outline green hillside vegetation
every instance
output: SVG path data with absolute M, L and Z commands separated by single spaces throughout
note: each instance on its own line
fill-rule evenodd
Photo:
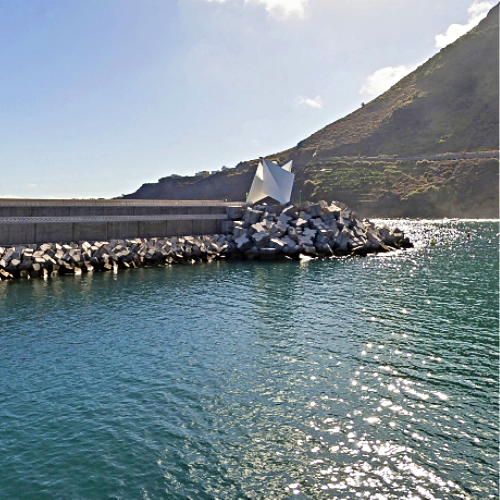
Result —
M 419 161 L 399 161 L 392 163 L 363 161 L 351 163 L 341 161 L 300 167 L 300 178 L 308 178 L 303 184 L 304 195 L 310 199 L 328 199 L 349 200 L 349 204 L 365 216 L 412 217 L 498 217 L 498 159 L 475 159 L 473 160 Z
M 452 217 L 498 217 L 498 162 L 499 128 L 498 63 L 499 57 L 498 4 L 479 25 L 400 81 L 384 94 L 344 118 L 325 127 L 299 143 L 296 147 L 267 157 L 283 163 L 293 158 L 296 178 L 292 200 L 297 201 L 300 190 L 306 199 L 341 200 L 365 216 Z M 214 199 L 243 200 L 250 187 L 258 160 L 240 163 L 233 169 L 203 177 L 164 178 L 153 184 L 146 184 L 127 198 Z M 463 152 L 491 152 L 490 158 L 464 158 Z M 437 157 L 444 159 L 420 160 L 414 157 Z M 362 157 L 379 157 L 376 162 Z M 395 157 L 411 159 L 390 160 Z

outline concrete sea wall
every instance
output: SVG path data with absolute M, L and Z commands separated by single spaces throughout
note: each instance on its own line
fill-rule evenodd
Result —
M 232 204 L 220 201 L 135 200 L 23 200 L 0 199 L 0 245 L 15 245 L 98 240 L 106 241 L 114 239 L 165 237 L 187 235 L 205 235 L 221 232 L 221 221 L 227 219 L 226 208 Z

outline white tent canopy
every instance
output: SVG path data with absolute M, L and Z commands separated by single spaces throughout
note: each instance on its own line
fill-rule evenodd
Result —
M 295 174 L 291 173 L 292 160 L 282 167 L 270 161 L 264 159 L 259 163 L 248 197 L 247 202 L 253 204 L 267 197 L 273 198 L 283 205 L 290 202 Z

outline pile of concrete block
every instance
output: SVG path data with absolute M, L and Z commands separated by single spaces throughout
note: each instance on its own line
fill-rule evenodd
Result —
M 315 204 L 305 204 L 298 207 L 291 205 L 284 206 L 276 205 L 249 206 L 240 213 L 234 214 L 231 221 L 223 222 L 223 230 L 230 236 L 238 251 L 247 258 L 268 258 L 283 256 L 291 258 L 298 258 L 302 255 L 313 257 L 323 257 L 344 256 L 352 254 L 361 255 L 378 252 L 384 252 L 413 246 L 408 238 L 398 229 L 392 231 L 385 227 L 377 227 L 367 219 L 361 220 L 353 210 L 338 202 L 328 203 L 321 201 Z
M 121 269 L 200 261 L 209 261 L 226 255 L 230 249 L 228 236 L 223 235 L 213 235 L 209 236 L 194 236 L 144 239 L 100 241 L 92 243 L 84 242 L 64 244 L 60 243 L 36 245 L 28 245 L 8 248 L 0 247 L 0 279 L 43 277 L 56 276 L 60 274 L 79 274 L 83 271 L 115 271 Z

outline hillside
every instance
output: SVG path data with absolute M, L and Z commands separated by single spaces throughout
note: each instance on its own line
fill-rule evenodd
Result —
M 441 50 L 438 54 L 401 80 L 388 91 L 362 108 L 317 132 L 300 143 L 291 153 L 291 157 L 302 164 L 311 160 L 316 150 L 316 159 L 344 156 L 373 156 L 382 155 L 407 157 L 464 151 L 498 150 L 498 64 L 499 56 L 498 33 L 498 4 L 477 27 L 451 45 Z
M 349 115 L 325 127 L 302 141 L 295 147 L 268 157 L 283 162 L 293 159 L 296 176 L 294 198 L 302 191 L 307 198 L 340 199 L 366 215 L 401 216 L 498 217 L 498 169 L 499 123 L 498 67 L 499 53 L 498 4 L 479 25 L 404 78 L 385 93 Z M 257 159 L 237 165 L 234 169 L 204 177 L 165 178 L 154 184 L 146 184 L 126 198 L 168 198 L 179 199 L 212 198 L 242 200 L 250 187 Z M 464 155 L 463 152 L 492 154 Z

